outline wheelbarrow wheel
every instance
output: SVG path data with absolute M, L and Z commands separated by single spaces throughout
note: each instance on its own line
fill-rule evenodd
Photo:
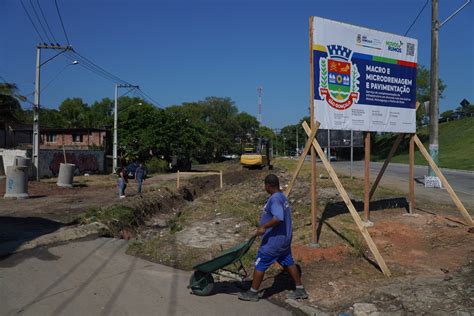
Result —
M 195 271 L 192 275 L 190 279 L 190 283 L 192 292 L 196 295 L 201 296 L 206 296 L 210 295 L 213 289 L 214 285 L 214 281 L 213 277 L 211 273 L 206 273 L 199 271 Z

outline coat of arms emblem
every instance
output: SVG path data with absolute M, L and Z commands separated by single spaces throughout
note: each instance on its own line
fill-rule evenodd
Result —
M 358 79 L 360 76 L 356 65 L 352 63 L 350 59 L 352 52 L 350 49 L 340 45 L 327 45 L 328 57 L 320 59 L 320 77 L 319 96 L 323 99 L 332 107 L 339 110 L 344 110 L 348 108 L 359 100 L 359 96 Z

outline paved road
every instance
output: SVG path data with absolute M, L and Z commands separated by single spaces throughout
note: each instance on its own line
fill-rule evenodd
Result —
M 474 173 L 468 172 L 448 170 L 442 169 L 443 173 L 453 189 L 469 211 L 474 211 Z M 433 189 L 425 188 L 421 182 L 429 169 L 425 166 L 415 166 L 415 177 L 418 181 L 415 185 L 415 195 L 427 200 L 445 204 L 452 203 L 449 195 L 445 189 Z M 389 164 L 381 181 L 381 185 L 395 186 L 399 190 L 403 192 L 408 192 L 408 179 L 409 169 L 408 165 L 398 164 Z M 337 171 L 349 175 L 350 173 L 350 162 L 343 161 L 331 162 Z M 364 165 L 363 161 L 355 161 L 353 164 L 353 175 L 359 177 L 364 177 Z M 375 180 L 377 175 L 383 164 L 371 162 L 371 181 Z
M 191 273 L 170 268 L 126 255 L 127 242 L 122 240 L 100 238 L 94 240 L 76 242 L 54 247 L 38 249 L 28 252 L 19 253 L 0 261 L 0 315 L 176 315 L 291 315 L 290 312 L 265 300 L 255 303 L 239 301 L 236 296 L 237 288 L 230 286 L 220 288 L 220 294 L 204 297 L 192 296 L 186 288 Z

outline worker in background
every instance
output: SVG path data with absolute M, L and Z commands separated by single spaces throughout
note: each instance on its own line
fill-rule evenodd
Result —
M 142 183 L 145 179 L 145 177 L 146 173 L 144 168 L 143 163 L 140 163 L 135 172 L 135 182 L 136 182 L 138 186 L 137 191 L 138 195 L 142 193 Z

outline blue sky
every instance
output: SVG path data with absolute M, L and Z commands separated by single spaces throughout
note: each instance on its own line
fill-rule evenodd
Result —
M 79 52 L 122 79 L 139 86 L 148 94 L 165 106 L 203 99 L 207 96 L 227 96 L 232 98 L 240 110 L 257 115 L 257 85 L 263 85 L 263 124 L 275 128 L 295 123 L 308 112 L 309 94 L 308 17 L 314 15 L 403 35 L 426 0 L 371 1 L 235 0 L 137 0 L 133 1 L 117 0 L 58 0 L 66 29 L 71 45 Z M 440 112 L 457 107 L 464 97 L 474 103 L 474 40 L 474 4 L 472 3 L 440 30 L 440 76 L 448 86 L 444 98 L 440 100 Z M 0 0 L 0 28 L 4 30 L 0 50 L 0 75 L 7 80 L 17 83 L 23 94 L 31 93 L 34 89 L 36 46 L 38 37 L 23 9 L 19 0 Z M 96 75 L 79 66 L 65 66 L 71 61 L 60 56 L 42 67 L 42 87 L 53 78 L 57 78 L 42 92 L 42 105 L 55 109 L 66 97 L 80 97 L 89 103 L 104 97 L 114 97 L 114 83 Z M 407 36 L 419 39 L 419 64 L 430 66 L 430 30 L 431 8 L 429 4 Z M 54 0 L 38 0 L 55 36 L 62 44 L 66 43 L 54 5 Z M 464 3 L 464 0 L 440 0 L 440 16 L 442 20 Z M 43 60 L 51 56 L 52 52 L 43 52 Z M 30 0 L 22 0 L 26 7 L 30 8 Z

